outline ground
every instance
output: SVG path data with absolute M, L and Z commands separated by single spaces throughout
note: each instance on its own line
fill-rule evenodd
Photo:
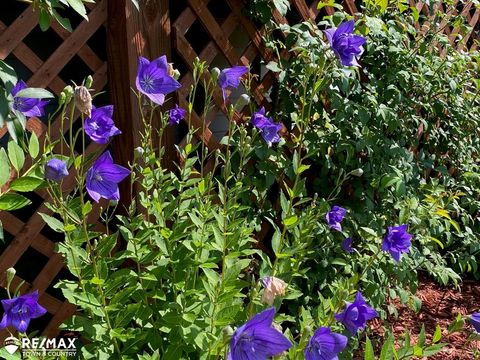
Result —
M 409 329 L 412 335 L 412 342 L 416 340 L 422 325 L 425 324 L 428 345 L 438 323 L 442 330 L 442 337 L 441 342 L 449 344 L 438 354 L 427 359 L 435 360 L 467 360 L 480 359 L 480 341 L 466 341 L 473 331 L 473 327 L 467 322 L 463 330 L 449 335 L 447 328 L 454 321 L 458 314 L 465 315 L 480 311 L 480 281 L 464 280 L 458 290 L 453 287 L 441 287 L 431 280 L 427 279 L 422 279 L 416 295 L 422 300 L 422 309 L 417 313 L 395 301 L 398 312 L 398 317 L 389 317 L 388 322 L 393 330 L 396 338 L 401 338 L 405 330 Z M 376 320 L 371 326 L 380 338 L 383 334 L 382 323 Z

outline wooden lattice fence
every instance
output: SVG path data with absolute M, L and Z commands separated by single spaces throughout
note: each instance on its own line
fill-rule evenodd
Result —
M 115 105 L 115 120 L 124 135 L 113 142 L 113 152 L 117 162 L 125 164 L 130 160 L 134 148 L 139 145 L 140 119 L 130 87 L 134 86 L 138 54 L 153 58 L 166 54 L 181 72 L 182 89 L 178 93 L 177 102 L 186 108 L 187 92 L 193 80 L 192 67 L 194 59 L 198 57 L 209 65 L 251 65 L 259 67 L 260 61 L 272 61 L 272 55 L 263 45 L 262 36 L 264 30 L 256 26 L 252 20 L 244 16 L 245 3 L 241 0 L 177 0 L 140 2 L 143 10 L 139 15 L 130 0 L 102 0 L 89 7 L 89 22 L 78 19 L 72 34 L 54 23 L 49 33 L 36 42 L 29 38 L 33 32 L 38 31 L 37 14 L 27 5 L 17 8 L 15 0 L 6 0 L 11 9 L 19 9 L 8 24 L 0 18 L 0 59 L 6 59 L 25 69 L 24 79 L 31 86 L 48 88 L 58 95 L 69 82 L 65 69 L 71 67 L 73 60 L 78 73 L 83 70 L 76 81 L 91 73 L 94 78 L 94 88 L 101 92 L 109 83 L 110 101 Z M 38 320 L 37 329 L 47 336 L 55 336 L 61 322 L 76 311 L 53 287 L 59 277 L 67 277 L 61 256 L 54 251 L 55 243 L 63 239 L 46 227 L 38 212 L 50 213 L 43 203 L 49 199 L 44 190 L 26 195 L 34 202 L 32 206 L 19 212 L 0 212 L 8 244 L 0 256 L 0 285 L 5 286 L 5 269 L 15 267 L 18 271 L 13 286 L 24 280 L 23 291 L 39 289 L 41 304 L 47 308 L 49 315 Z M 456 2 L 448 8 L 439 3 L 434 6 L 439 10 L 446 12 L 455 11 L 465 17 L 473 30 L 458 41 L 458 28 L 445 27 L 445 32 L 460 49 L 477 49 L 478 45 L 480 10 L 469 3 L 465 5 Z M 219 137 L 215 130 L 219 116 L 224 110 L 222 97 L 219 92 L 215 97 L 216 109 L 208 116 L 206 127 L 202 126 L 201 114 L 193 113 L 192 124 L 197 130 L 196 141 L 203 141 L 210 151 L 219 147 Z M 291 19 L 300 20 L 319 19 L 324 15 L 333 13 L 335 9 L 328 7 L 317 10 L 318 1 L 291 0 L 291 9 L 285 18 L 277 13 L 272 14 L 277 22 L 284 23 Z M 269 106 L 268 92 L 276 81 L 275 73 L 265 70 L 253 85 L 254 100 L 260 105 Z M 33 118 L 28 121 L 28 129 L 43 138 L 47 126 L 39 119 Z M 176 135 L 171 129 L 166 138 L 167 156 L 171 161 L 176 160 L 174 146 Z M 40 47 L 53 37 L 59 38 L 59 43 L 50 53 L 39 55 Z M 358 8 L 354 1 L 347 0 L 342 4 L 350 14 L 357 14 Z M 52 127 L 54 138 L 68 131 L 67 127 L 61 128 L 57 118 Z M 98 220 L 102 202 L 91 214 L 90 220 L 102 228 L 102 224 Z M 411 3 L 428 16 L 430 10 L 425 3 Z M 129 186 L 125 184 L 121 190 L 123 200 L 131 197 Z M 74 173 L 65 182 L 65 191 L 74 186 Z M 102 149 L 97 144 L 90 144 L 86 151 L 90 152 Z M 0 129 L 0 138 L 6 136 L 6 129 Z M 258 236 L 260 240 L 269 228 L 265 228 Z M 6 336 L 7 332 L 0 332 L 0 340 Z M 186 139 L 180 138 L 178 142 L 181 146 Z M 107 54 L 99 55 L 106 46 Z

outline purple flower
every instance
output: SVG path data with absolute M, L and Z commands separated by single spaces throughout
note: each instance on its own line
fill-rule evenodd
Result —
M 353 253 L 354 251 L 352 247 L 352 245 L 353 239 L 349 237 L 345 239 L 344 239 L 341 244 L 341 248 L 345 251 L 349 253 Z
M 384 251 L 388 251 L 396 262 L 400 262 L 401 253 L 408 253 L 411 243 L 412 235 L 407 232 L 407 226 L 408 225 L 404 224 L 399 226 L 388 227 L 388 231 L 387 235 L 383 238 L 382 249 Z
M 474 327 L 476 332 L 479 333 L 480 333 L 480 313 L 475 313 L 470 316 L 470 321 L 471 323 Z
M 230 349 L 227 360 L 265 360 L 270 357 L 277 355 L 290 348 L 292 344 L 283 334 L 272 326 L 272 322 L 275 314 L 275 308 L 271 307 L 254 316 L 242 326 L 235 331 L 231 340 Z
M 366 303 L 361 293 L 358 291 L 355 300 L 353 303 L 346 302 L 346 306 L 344 311 L 340 313 L 335 315 L 335 319 L 343 323 L 343 324 L 352 335 L 356 333 L 359 329 L 363 329 L 365 326 L 367 321 L 374 318 L 378 316 L 377 312 Z
M 333 229 L 338 231 L 342 231 L 341 223 L 346 213 L 346 209 L 343 208 L 339 206 L 335 205 L 331 209 L 326 215 L 326 220 L 329 226 Z
M 338 360 L 338 354 L 346 348 L 348 340 L 346 336 L 332 332 L 330 328 L 326 327 L 319 327 L 310 339 L 308 344 L 304 352 L 306 360 Z
M 118 187 L 118 183 L 130 174 L 129 170 L 119 165 L 113 163 L 113 160 L 109 151 L 106 151 L 100 156 L 88 171 L 86 177 L 86 189 L 92 199 L 97 202 L 102 197 L 108 200 L 119 200 L 120 196 Z
M 224 100 L 226 99 L 226 95 L 225 90 L 230 87 L 233 88 L 237 88 L 240 83 L 240 79 L 244 74 L 248 72 L 248 67 L 244 66 L 233 66 L 235 67 L 223 69 L 219 75 L 218 82 L 219 86 L 222 90 Z
M 39 117 L 44 115 L 44 108 L 48 103 L 48 101 L 44 101 L 36 98 L 18 97 L 16 95 L 19 91 L 28 88 L 27 84 L 22 80 L 19 80 L 16 85 L 12 88 L 11 93 L 13 97 L 13 109 L 14 109 L 22 113 L 26 116 L 30 117 L 34 116 Z
M 100 144 L 106 144 L 111 136 L 121 134 L 121 131 L 115 126 L 112 118 L 113 114 L 113 105 L 97 108 L 93 107 L 91 113 L 91 117 L 85 118 L 84 128 L 85 132 L 91 139 L 93 141 Z
M 252 124 L 257 128 L 258 128 L 263 138 L 267 143 L 269 147 L 274 143 L 278 143 L 281 139 L 280 135 L 277 133 L 282 129 L 282 125 L 279 123 L 274 123 L 272 118 L 265 117 L 265 110 L 263 106 L 260 110 L 252 115 Z
M 40 317 L 46 313 L 46 309 L 38 304 L 39 293 L 37 289 L 36 291 L 11 299 L 2 300 L 1 302 L 4 310 L 3 318 L 0 324 L 0 329 L 3 329 L 11 325 L 21 333 L 25 333 L 29 325 L 31 319 Z
M 56 158 L 52 158 L 46 163 L 45 167 L 45 171 L 44 175 L 46 179 L 56 181 L 60 181 L 69 174 L 66 162 Z
M 165 95 L 175 91 L 182 85 L 169 74 L 169 67 L 166 56 L 161 56 L 151 62 L 143 57 L 139 57 L 139 62 L 136 78 L 136 86 L 139 91 L 149 97 L 151 101 L 159 105 L 163 105 L 165 99 Z
M 365 38 L 361 36 L 353 34 L 354 26 L 354 20 L 353 20 L 342 23 L 338 28 L 332 28 L 325 30 L 325 33 L 332 49 L 340 60 L 341 64 L 345 66 L 359 66 L 357 59 L 363 52 L 363 46 L 366 42 Z
M 172 125 L 179 124 L 182 119 L 184 119 L 187 112 L 186 110 L 176 105 L 174 109 L 169 110 L 169 124 Z

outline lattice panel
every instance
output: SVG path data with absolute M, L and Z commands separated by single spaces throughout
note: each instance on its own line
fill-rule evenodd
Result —
M 99 46 L 105 48 L 104 27 L 107 17 L 107 1 L 103 0 L 89 6 L 89 22 L 68 13 L 74 23 L 74 31 L 71 33 L 62 28 L 58 23 L 54 23 L 46 33 L 41 33 L 37 24 L 38 15 L 31 6 L 24 5 L 8 25 L 0 21 L 0 58 L 23 70 L 23 75 L 18 76 L 32 87 L 41 87 L 46 88 L 58 95 L 69 82 L 71 74 L 75 75 L 77 83 L 87 75 L 94 75 L 94 88 L 98 91 L 104 89 L 107 83 L 107 67 L 106 56 L 97 54 Z M 59 278 L 67 276 L 68 272 L 63 269 L 63 257 L 54 251 L 55 243 L 64 239 L 49 229 L 38 214 L 40 212 L 51 214 L 44 203 L 50 199 L 46 190 L 24 194 L 32 200 L 33 205 L 19 211 L 0 213 L 8 245 L 0 255 L 0 284 L 5 287 L 5 270 L 10 267 L 17 268 L 17 275 L 13 282 L 13 290 L 22 281 L 26 281 L 22 288 L 22 294 L 38 289 L 40 294 L 40 303 L 48 309 L 48 314 L 33 322 L 28 331 L 39 330 L 46 336 L 55 336 L 62 321 L 74 314 L 76 308 L 67 302 L 53 287 Z M 28 120 L 27 129 L 36 133 L 42 144 L 47 130 L 45 119 L 32 118 Z M 65 121 L 64 128 L 60 127 L 60 120 L 55 118 L 51 126 L 53 140 L 58 139 L 61 131 L 65 134 L 69 131 L 69 123 Z M 101 206 L 105 207 L 105 203 L 95 204 L 89 218 L 92 223 L 97 223 L 97 230 L 103 230 L 102 225 L 98 221 Z M 70 168 L 70 175 L 64 180 L 64 190 L 69 191 L 75 186 L 75 172 Z M 90 153 L 103 149 L 93 142 L 87 147 L 86 152 Z M 9 0 L 0 7 L 9 7 L 17 9 L 19 5 L 15 0 Z M 59 45 L 52 48 L 50 53 L 46 53 L 44 46 L 56 40 Z M 0 129 L 0 141 L 6 142 L 8 135 L 6 129 Z M 4 330 L 0 335 L 0 342 L 9 334 Z M 28 168 L 32 162 L 27 160 L 24 169 Z M 64 153 L 70 153 L 65 146 Z M 80 117 L 76 113 L 76 123 Z M 55 151 L 60 152 L 60 147 Z

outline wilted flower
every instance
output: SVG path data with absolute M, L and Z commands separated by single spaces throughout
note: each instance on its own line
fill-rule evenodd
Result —
M 172 125 L 179 124 L 182 119 L 184 119 L 187 112 L 186 110 L 176 105 L 174 109 L 169 110 L 169 124 Z
M 366 42 L 365 38 L 361 36 L 353 34 L 354 26 L 354 20 L 353 20 L 342 23 L 338 28 L 332 28 L 325 30 L 325 33 L 332 49 L 340 60 L 341 64 L 345 66 L 359 66 L 357 59 L 363 52 L 363 46 Z
M 264 277 L 261 281 L 265 289 L 264 290 L 262 298 L 262 302 L 269 305 L 273 305 L 274 299 L 278 296 L 284 296 L 286 290 L 287 284 L 282 280 L 275 277 L 272 276 L 268 277 Z
M 326 220 L 329 226 L 333 229 L 338 231 L 342 231 L 341 223 L 346 213 L 346 209 L 343 208 L 339 206 L 335 205 L 331 209 L 326 215 Z
M 169 74 L 169 67 L 166 56 L 161 56 L 151 62 L 143 57 L 139 57 L 139 63 L 136 78 L 136 86 L 139 91 L 149 97 L 151 101 L 159 105 L 163 104 L 165 99 L 165 95 L 175 91 L 182 85 Z
M 408 225 L 404 224 L 399 226 L 388 227 L 388 231 L 387 235 L 383 238 L 382 249 L 384 251 L 388 251 L 396 262 L 400 262 L 401 253 L 408 253 L 411 243 L 412 235 L 407 232 L 407 226 Z
M 60 181 L 69 174 L 66 162 L 56 158 L 51 158 L 53 159 L 48 160 L 45 166 L 44 175 L 46 179 L 56 181 Z
M 91 95 L 88 89 L 84 86 L 76 86 L 74 92 L 75 105 L 80 112 L 84 114 L 88 117 L 92 117 L 92 108 L 93 108 Z
M 0 329 L 3 329 L 11 325 L 21 333 L 25 333 L 27 329 L 31 319 L 40 317 L 46 313 L 46 309 L 38 304 L 39 294 L 37 289 L 36 291 L 11 299 L 1 300 L 4 311 L 3 317 L 0 323 Z
M 346 336 L 332 332 L 330 328 L 326 327 L 319 327 L 310 339 L 304 353 L 306 360 L 338 360 L 338 354 L 346 348 L 348 341 Z
M 108 200 L 119 200 L 120 196 L 118 187 L 118 183 L 130 174 L 129 170 L 119 165 L 113 163 L 113 160 L 109 151 L 106 151 L 100 156 L 88 171 L 86 177 L 86 189 L 92 199 L 97 202 L 103 197 Z
M 275 308 L 271 307 L 254 316 L 242 326 L 237 329 L 233 335 L 230 345 L 230 349 L 227 360 L 248 360 L 250 359 L 263 360 L 281 353 L 291 347 L 292 343 L 280 332 L 273 327 L 272 323 L 275 313 Z
M 353 253 L 354 251 L 352 247 L 352 245 L 353 239 L 349 237 L 345 239 L 344 239 L 341 244 L 341 248 L 345 251 L 349 253 Z
M 18 92 L 28 87 L 26 83 L 22 80 L 19 80 L 16 84 L 11 90 L 11 94 L 13 97 L 13 109 L 18 111 L 22 113 L 26 116 L 34 116 L 38 117 L 44 115 L 44 108 L 49 102 L 35 98 L 22 97 L 16 96 Z
M 225 90 L 230 87 L 233 88 L 237 88 L 240 83 L 240 79 L 244 74 L 248 72 L 248 67 L 244 66 L 233 66 L 235 67 L 223 69 L 218 77 L 218 82 L 219 86 L 222 90 L 224 100 L 226 99 L 226 95 Z
M 263 106 L 259 111 L 255 112 L 252 116 L 252 124 L 257 128 L 258 128 L 263 139 L 267 142 L 268 146 L 270 146 L 274 143 L 278 143 L 281 139 L 280 135 L 277 133 L 282 129 L 282 125 L 279 123 L 274 123 L 272 118 L 265 117 L 265 109 Z
M 115 126 L 112 118 L 113 114 L 113 105 L 96 108 L 94 106 L 91 112 L 91 116 L 85 120 L 84 129 L 87 134 L 91 139 L 93 141 L 100 144 L 106 144 L 111 136 L 121 134 L 121 131 Z
M 475 313 L 470 316 L 470 320 L 471 324 L 474 326 L 476 332 L 480 334 L 480 313 Z
M 377 312 L 366 303 L 361 293 L 358 291 L 355 300 L 353 303 L 346 302 L 346 306 L 344 311 L 340 313 L 335 315 L 335 319 L 343 323 L 343 324 L 351 334 L 355 334 L 359 329 L 363 329 L 365 326 L 367 321 L 372 319 L 378 316 Z

